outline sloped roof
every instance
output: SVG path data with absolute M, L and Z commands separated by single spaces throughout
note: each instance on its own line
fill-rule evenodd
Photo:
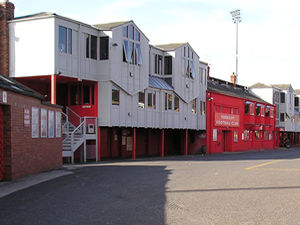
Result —
M 185 43 L 174 43 L 159 45 L 155 45 L 155 47 L 162 49 L 166 51 L 173 51 L 182 46 L 188 44 L 187 42 Z
M 41 100 L 44 100 L 44 97 L 35 91 L 27 87 L 13 79 L 6 76 L 0 74 L 0 88 L 11 91 L 17 93 L 37 98 Z
M 130 22 L 134 22 L 131 20 L 129 21 L 121 21 L 108 23 L 102 24 L 98 24 L 92 25 L 95 27 L 101 30 L 111 30 L 116 27 L 123 25 Z
M 168 90 L 173 90 L 172 86 L 169 85 L 166 81 L 161 78 L 152 76 L 149 76 L 149 86 L 153 88 L 163 89 Z
M 40 13 L 31 14 L 23 16 L 17 17 L 14 18 L 14 20 L 20 19 L 33 18 L 45 17 L 46 15 L 46 17 L 49 16 L 57 16 L 57 14 L 50 12 L 38 12 Z
M 260 82 L 256 83 L 250 86 L 249 88 L 270 88 L 273 86 L 262 83 L 258 83 Z
M 259 102 L 266 104 L 272 104 L 265 101 L 258 96 L 246 87 L 244 86 L 238 85 L 234 86 L 232 83 L 221 80 L 216 78 L 210 77 L 208 81 L 207 82 L 207 90 L 210 91 L 217 93 L 226 95 L 254 101 Z
M 296 89 L 294 90 L 295 94 L 300 95 L 300 89 Z
M 275 87 L 282 90 L 288 90 L 291 85 L 292 84 L 273 84 L 270 86 Z

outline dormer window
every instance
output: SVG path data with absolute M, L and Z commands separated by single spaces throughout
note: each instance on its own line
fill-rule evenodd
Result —
M 197 76 L 196 75 L 194 64 L 194 60 L 193 62 L 194 55 L 192 49 L 191 51 L 189 47 L 184 47 L 183 50 L 182 67 L 182 73 L 183 75 L 193 79 Z
M 124 27 L 123 28 L 123 62 L 126 62 L 131 64 L 140 65 L 142 64 L 142 56 L 140 42 L 140 33 L 132 24 Z

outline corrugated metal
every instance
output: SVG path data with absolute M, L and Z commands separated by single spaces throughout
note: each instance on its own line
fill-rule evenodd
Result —
M 157 77 L 149 76 L 149 86 L 155 88 L 169 90 L 173 90 L 172 86 L 169 85 L 166 81 L 162 79 Z

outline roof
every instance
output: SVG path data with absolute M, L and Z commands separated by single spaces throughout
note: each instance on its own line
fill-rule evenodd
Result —
M 256 83 L 252 85 L 248 88 L 273 88 L 271 87 L 273 86 L 262 83 Z
M 166 81 L 161 78 L 152 76 L 149 76 L 149 86 L 153 88 L 163 89 L 168 90 L 173 90 L 172 86 L 169 85 Z
M 130 22 L 134 22 L 131 20 L 129 21 L 124 21 L 114 22 L 102 24 L 98 24 L 92 25 L 95 27 L 101 30 L 111 30 L 116 27 L 123 25 Z
M 273 84 L 270 86 L 275 87 L 282 90 L 288 90 L 291 85 L 292 84 Z
M 159 45 L 155 45 L 155 47 L 162 49 L 166 51 L 173 51 L 182 46 L 188 44 L 187 42 L 185 43 L 174 43 Z
M 17 17 L 14 18 L 14 20 L 22 19 L 31 18 L 47 17 L 48 16 L 57 16 L 57 14 L 50 12 L 38 12 L 40 13 L 31 14 L 23 16 Z
M 0 74 L 0 88 L 11 91 L 17 93 L 37 98 L 41 100 L 44 100 L 44 97 L 35 91 L 27 87 L 13 79 L 6 76 Z
M 226 95 L 240 98 L 254 101 L 266 104 L 270 104 L 262 99 L 246 87 L 245 86 L 237 85 L 234 86 L 232 83 L 222 80 L 216 78 L 210 77 L 208 81 L 207 82 L 207 90 L 210 91 L 217 93 Z
M 296 95 L 300 95 L 300 89 L 295 89 L 294 92 Z

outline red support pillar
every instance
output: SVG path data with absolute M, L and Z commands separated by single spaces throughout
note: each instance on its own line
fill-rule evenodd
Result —
M 101 130 L 99 125 L 98 130 L 98 161 L 102 160 L 101 159 Z
M 163 157 L 164 157 L 164 129 L 162 129 L 161 134 L 161 152 L 160 156 Z
M 136 128 L 133 128 L 133 146 L 132 155 L 132 159 L 135 160 L 136 158 Z
M 188 155 L 188 129 L 186 129 L 185 131 L 185 135 L 184 150 L 184 155 Z
M 56 75 L 51 75 L 51 104 L 56 104 Z

